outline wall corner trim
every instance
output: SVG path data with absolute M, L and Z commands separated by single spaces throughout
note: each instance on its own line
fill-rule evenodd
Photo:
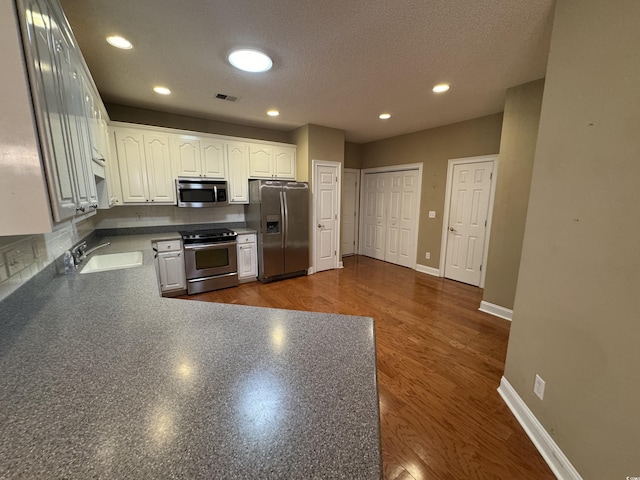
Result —
M 508 320 L 512 322 L 513 310 L 494 304 L 487 302 L 483 300 L 480 305 L 479 310 L 486 313 Z
M 440 277 L 440 270 L 436 268 L 430 267 L 424 265 L 418 264 L 416 264 L 415 270 L 419 272 L 434 276 Z
M 517 420 L 523 428 L 553 472 L 559 480 L 583 480 L 580 475 L 567 458 L 559 447 L 537 419 L 529 408 L 503 375 L 498 391 L 501 396 Z

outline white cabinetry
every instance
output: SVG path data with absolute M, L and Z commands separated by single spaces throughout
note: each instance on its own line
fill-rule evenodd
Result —
M 92 211 L 97 207 L 97 193 L 92 167 L 92 152 L 95 142 L 90 125 L 92 114 L 90 103 L 101 102 L 61 8 L 56 0 L 19 0 L 17 4 L 31 88 L 35 115 L 50 194 L 52 212 L 55 221 L 61 221 L 77 214 Z
M 257 258 L 257 253 L 256 234 L 240 234 L 237 238 L 237 248 L 238 278 L 240 283 L 257 280 L 256 279 L 258 273 Z
M 240 204 L 249 202 L 249 189 L 248 185 L 249 169 L 249 148 L 248 144 L 236 142 L 229 142 L 227 145 L 229 201 L 230 204 Z
M 250 144 L 249 161 L 249 176 L 252 178 L 270 178 L 295 179 L 295 147 L 284 147 L 268 145 L 254 144 Z
M 181 135 L 177 135 L 172 138 L 172 157 L 176 165 L 177 175 L 180 177 L 203 177 L 217 179 L 225 179 L 225 166 L 226 150 L 224 141 Z
M 175 203 L 175 181 L 176 177 L 206 178 L 226 180 L 228 184 L 228 198 L 230 204 L 245 204 L 249 202 L 248 178 L 268 178 L 295 179 L 296 146 L 273 142 L 260 143 L 252 140 L 195 132 L 117 122 L 112 122 L 111 127 L 114 132 L 112 150 L 117 152 L 117 163 L 122 191 L 122 203 Z
M 123 203 L 175 203 L 174 176 L 172 170 L 168 135 L 126 128 L 115 128 L 114 132 L 123 199 Z
M 185 266 L 182 245 L 180 240 L 154 242 L 152 245 L 156 254 L 156 262 L 158 278 L 161 294 L 164 296 L 178 295 L 186 293 L 186 283 Z

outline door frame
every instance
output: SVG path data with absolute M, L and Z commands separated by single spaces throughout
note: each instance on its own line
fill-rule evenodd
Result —
M 422 192 L 423 163 L 414 163 L 412 164 L 407 164 L 370 168 L 360 170 L 360 198 L 363 199 L 364 195 L 365 184 L 364 179 L 366 174 L 386 173 L 393 172 L 416 170 L 418 171 L 418 185 L 417 183 L 418 194 L 416 212 L 416 226 L 414 236 L 413 269 L 415 270 L 417 266 L 418 236 L 420 224 L 420 212 Z M 358 228 L 361 233 L 364 229 L 364 212 L 365 202 L 360 202 L 360 208 Z M 358 253 L 362 252 L 362 246 L 363 236 L 359 235 L 358 242 Z
M 482 262 L 482 270 L 479 288 L 484 288 L 487 266 L 488 253 L 493 213 L 494 202 L 497 179 L 499 159 L 499 154 L 449 159 L 448 164 L 446 183 L 445 202 L 443 216 L 440 259 L 439 268 L 441 277 L 445 277 L 445 268 L 447 245 L 449 220 L 453 178 L 453 172 L 454 166 L 465 164 L 477 163 L 491 161 L 493 164 L 492 177 L 488 207 L 487 224 L 485 234 Z
M 358 255 L 360 252 L 359 236 L 360 230 L 360 188 L 356 188 L 356 192 L 355 207 L 355 220 L 354 218 L 355 236 L 354 255 Z M 358 187 L 360 187 L 361 177 L 359 173 L 362 170 L 353 168 L 343 168 L 343 175 L 342 180 L 344 180 L 344 173 L 354 173 L 357 175 L 358 183 Z M 342 182 L 340 182 L 340 196 L 342 199 L 343 190 L 342 186 Z M 342 221 L 342 216 L 340 211 L 340 221 Z M 342 251 L 340 256 L 342 259 Z
M 317 230 L 316 227 L 317 222 L 316 209 L 317 198 L 316 191 L 317 167 L 322 166 L 336 169 L 337 186 L 336 191 L 336 210 L 337 214 L 336 225 L 334 236 L 334 240 L 336 247 L 336 252 L 334 265 L 333 269 L 342 268 L 341 256 L 339 255 L 341 245 L 340 240 L 341 208 L 341 193 L 342 171 L 342 163 L 325 160 L 312 160 L 311 183 L 311 191 L 312 199 L 311 203 L 312 213 L 312 222 L 310 226 L 311 250 L 311 266 L 307 274 L 312 274 L 316 272 L 316 266 Z

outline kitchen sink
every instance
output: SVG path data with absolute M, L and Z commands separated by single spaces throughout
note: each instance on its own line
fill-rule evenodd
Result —
M 132 252 L 128 252 L 112 254 L 94 255 L 80 271 L 81 274 L 92 273 L 113 270 L 131 268 L 141 266 L 143 262 L 143 255 L 142 251 L 136 251 Z

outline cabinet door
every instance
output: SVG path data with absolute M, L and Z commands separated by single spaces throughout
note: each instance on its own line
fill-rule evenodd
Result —
M 249 177 L 270 178 L 273 176 L 273 170 L 272 166 L 273 156 L 273 150 L 271 146 L 254 145 L 250 145 L 249 168 Z
M 296 166 L 296 155 L 295 157 L 296 150 L 292 147 L 274 147 L 273 152 L 273 160 L 274 176 L 278 178 L 289 179 L 295 180 Z
M 160 282 L 160 287 L 162 292 L 182 289 L 186 289 L 186 283 L 185 266 L 182 254 L 179 250 L 175 252 L 166 252 L 158 253 L 158 263 Z
M 249 202 L 249 190 L 248 186 L 249 166 L 249 148 L 247 144 L 231 142 L 227 144 L 228 171 L 229 203 L 234 204 L 245 204 Z
M 143 136 L 141 133 L 125 129 L 117 129 L 114 133 L 115 135 L 116 147 L 123 199 L 123 203 L 136 203 L 145 202 L 149 199 Z
M 69 138 L 75 172 L 77 203 L 82 212 L 89 211 L 95 189 L 95 183 L 91 166 L 91 148 L 88 136 L 88 123 L 85 112 L 84 92 L 81 75 L 74 59 L 70 55 L 64 58 L 66 83 L 64 89 L 66 96 L 67 116 L 69 127 Z M 91 183 L 92 179 L 94 191 L 91 190 Z
M 248 243 L 246 244 L 238 245 L 238 279 L 255 278 L 257 275 L 257 250 L 256 243 Z
M 76 215 L 76 201 L 73 159 L 68 142 L 69 128 L 66 114 L 63 75 L 63 62 L 68 54 L 66 43 L 58 25 L 52 21 L 53 15 L 49 5 L 32 0 L 24 2 L 26 37 L 28 41 L 28 54 L 32 61 L 26 63 L 30 68 L 32 87 L 37 106 L 36 113 L 40 120 L 39 131 L 44 157 L 54 219 L 58 222 Z
M 200 142 L 197 140 L 184 138 L 180 135 L 173 137 L 172 142 L 173 146 L 172 150 L 178 176 L 189 177 L 198 177 L 202 175 L 201 166 L 201 159 Z
M 113 152 L 116 152 L 115 139 L 114 133 L 110 131 L 105 121 L 104 128 L 104 134 L 106 137 L 107 150 L 108 154 L 107 163 L 107 183 L 109 199 L 109 206 L 112 206 L 122 204 L 123 197 L 117 155 Z
M 149 201 L 157 203 L 175 203 L 175 184 L 171 162 L 169 142 L 169 136 L 164 134 L 146 133 L 143 134 L 145 145 L 145 160 L 147 171 Z
M 224 179 L 225 177 L 225 144 L 221 141 L 209 140 L 201 139 L 200 142 L 202 165 L 202 177 Z

